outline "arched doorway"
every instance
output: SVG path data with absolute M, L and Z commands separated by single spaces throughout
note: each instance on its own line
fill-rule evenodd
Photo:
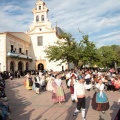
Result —
M 14 69 L 15 65 L 14 61 L 11 61 L 10 64 L 10 72 L 14 72 Z
M 23 71 L 23 62 L 20 61 L 18 64 L 18 69 L 19 71 Z
M 20 61 L 18 64 L 18 71 L 21 76 L 23 76 L 23 62 Z
M 38 70 L 39 70 L 43 71 L 44 69 L 44 65 L 41 63 L 39 63 L 38 66 Z
M 26 62 L 26 71 L 30 70 L 29 69 L 29 64 L 30 63 Z

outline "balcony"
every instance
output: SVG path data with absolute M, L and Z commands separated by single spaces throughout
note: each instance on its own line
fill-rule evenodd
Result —
M 10 57 L 20 59 L 25 59 L 32 60 L 32 57 L 24 54 L 12 53 L 14 52 L 8 52 L 7 55 L 7 57 Z
M 12 57 L 19 57 L 19 54 L 10 52 L 9 53 L 8 51 L 7 56 Z
M 19 58 L 28 58 L 28 56 L 23 54 L 19 54 Z
M 32 60 L 32 57 L 28 56 L 29 57 L 27 58 Z

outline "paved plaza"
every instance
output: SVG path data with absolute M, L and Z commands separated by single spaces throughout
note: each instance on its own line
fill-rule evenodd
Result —
M 47 91 L 41 91 L 43 92 L 39 95 L 34 93 L 36 92 L 32 90 L 30 91 L 26 90 L 26 89 L 23 84 L 25 79 L 24 77 L 18 79 L 16 78 L 13 80 L 6 80 L 6 93 L 9 100 L 9 103 L 11 111 L 12 120 L 81 120 L 81 113 L 78 113 L 78 116 L 75 118 L 73 118 L 73 112 L 76 107 L 76 103 L 72 103 L 70 98 L 70 94 L 69 89 L 67 89 L 65 90 L 66 96 L 66 101 L 60 105 L 61 104 L 54 104 L 51 99 L 51 93 Z M 114 120 L 115 116 L 116 115 L 119 108 L 120 107 L 117 102 L 120 97 L 120 92 L 118 92 L 118 91 L 114 93 L 112 92 L 106 92 L 110 103 L 110 109 L 104 114 L 103 114 L 100 112 L 93 110 L 91 106 L 91 99 L 94 93 L 93 91 L 88 92 L 87 90 L 86 93 L 86 100 L 87 98 L 86 105 L 86 119 L 89 120 Z M 63 80 L 63 84 L 65 85 L 65 80 Z

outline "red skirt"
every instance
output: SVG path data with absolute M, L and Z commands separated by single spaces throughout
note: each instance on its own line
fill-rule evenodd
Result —
M 70 86 L 69 90 L 70 88 L 70 93 L 73 94 L 74 94 L 74 88 L 75 87 L 71 86 Z

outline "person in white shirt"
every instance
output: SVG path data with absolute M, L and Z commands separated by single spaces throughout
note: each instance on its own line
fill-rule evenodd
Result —
M 35 83 L 33 84 L 35 84 L 35 88 L 36 94 L 40 94 L 40 78 L 38 74 L 37 74 L 34 79 L 35 79 Z
M 72 103 L 73 102 L 75 102 L 74 97 L 74 86 L 76 83 L 76 75 L 75 77 L 74 73 L 68 81 L 68 85 L 70 90 L 71 96 Z
M 86 80 L 85 88 L 88 90 L 86 91 L 90 91 L 91 85 L 91 76 L 89 71 L 87 70 L 85 73 L 85 82 Z
M 76 84 L 74 86 L 74 97 L 76 104 L 77 102 L 77 107 L 74 112 L 73 116 L 76 116 L 76 113 L 80 111 L 81 108 L 82 118 L 82 120 L 85 120 L 85 105 L 86 101 L 85 94 L 85 89 L 84 82 L 85 80 L 80 76 L 78 76 L 78 80 Z
M 71 75 L 70 71 L 67 71 L 66 76 L 66 85 L 69 90 L 68 81 L 70 79 Z
M 44 74 L 41 76 L 40 84 L 40 88 L 44 90 L 46 89 L 46 84 L 45 80 L 46 78 Z

